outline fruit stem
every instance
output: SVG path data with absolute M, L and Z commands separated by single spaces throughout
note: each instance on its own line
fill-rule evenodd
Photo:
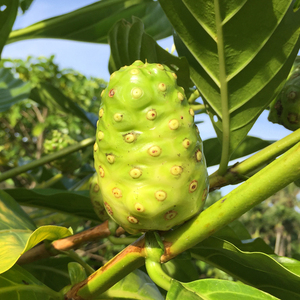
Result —
M 173 279 L 164 272 L 160 261 L 161 257 L 162 256 L 164 251 L 159 244 L 157 240 L 157 234 L 156 236 L 154 232 L 147 232 L 145 236 L 146 241 L 145 245 L 146 253 L 146 257 L 145 264 L 148 274 L 153 281 L 160 287 L 167 291 L 170 289 Z
M 37 160 L 32 161 L 29 163 L 12 169 L 1 174 L 0 175 L 0 182 L 26 172 L 40 166 L 45 165 L 45 164 L 60 158 L 84 148 L 94 144 L 95 140 L 95 136 L 84 140 L 68 147 L 61 150 L 57 152 L 43 157 Z

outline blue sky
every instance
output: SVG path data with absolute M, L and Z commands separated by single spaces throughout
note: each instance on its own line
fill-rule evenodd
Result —
M 50 39 L 36 39 L 22 41 L 11 44 L 5 46 L 2 53 L 2 58 L 17 58 L 26 59 L 28 55 L 35 56 L 44 56 L 48 57 L 53 54 L 56 56 L 55 61 L 62 68 L 72 68 L 80 72 L 86 76 L 92 76 L 109 80 L 109 74 L 107 66 L 110 52 L 108 45 L 78 42 Z M 14 29 L 20 29 L 39 21 L 74 10 L 97 1 L 93 0 L 34 0 L 29 10 L 23 15 L 19 15 L 14 25 Z M 261 115 L 249 134 L 260 138 L 272 140 L 277 140 L 287 135 L 292 132 L 279 125 L 274 124 L 267 121 L 268 112 L 264 111 Z M 215 137 L 215 133 L 207 115 L 201 115 L 200 119 L 204 121 L 199 126 L 202 139 Z M 172 36 L 157 42 L 164 48 L 171 48 L 173 43 Z M 226 187 L 224 193 L 229 191 L 232 187 Z M 209 173 L 213 172 L 215 168 L 209 168 Z

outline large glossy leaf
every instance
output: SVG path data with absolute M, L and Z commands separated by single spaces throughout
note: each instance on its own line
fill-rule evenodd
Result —
M 19 1 L 17 0 L 1 0 L 0 3 L 0 58 L 1 60 L 1 55 L 3 48 L 10 33 L 16 17 L 17 16 Z
M 93 209 L 89 196 L 89 191 L 67 191 L 55 189 L 27 189 L 17 188 L 15 189 L 10 189 L 4 190 L 9 194 L 20 204 L 22 205 L 47 208 L 62 212 L 71 214 L 91 220 L 99 220 Z
M 14 78 L 10 70 L 4 68 L 0 68 L 0 112 L 3 112 L 7 110 L 14 104 L 19 101 L 23 100 L 28 99 L 31 90 L 30 83 L 26 83 L 19 79 Z
M 96 300 L 117 299 L 126 299 L 149 300 L 163 300 L 163 297 L 156 286 L 152 281 L 147 274 L 137 269 L 125 277 L 111 288 L 104 293 L 100 296 L 96 298 Z
M 7 300 L 64 300 L 63 294 L 54 291 L 42 283 L 28 272 L 21 267 L 16 264 L 14 267 L 2 274 L 0 274 L 0 299 Z
M 269 141 L 258 138 L 257 137 L 247 136 L 236 149 L 232 155 L 230 160 L 237 159 L 249 155 L 266 147 L 273 143 L 275 141 Z M 216 138 L 212 138 L 203 141 L 204 153 L 207 165 L 207 166 L 211 166 L 216 165 L 220 162 L 221 156 L 221 145 L 220 141 Z
M 123 18 L 129 21 L 133 15 L 142 19 L 146 28 L 146 32 L 156 39 L 162 39 L 172 34 L 172 27 L 161 8 L 159 2 L 146 0 L 102 0 L 69 13 L 41 21 L 23 29 L 13 31 L 10 35 L 7 43 L 10 43 L 26 39 L 39 38 L 55 38 L 98 43 L 107 43 L 107 36 L 108 32 L 115 22 Z
M 159 46 L 153 38 L 144 31 L 144 25 L 141 20 L 133 16 L 132 23 L 130 23 L 125 20 L 121 20 L 115 24 L 109 33 L 109 41 L 111 52 L 109 63 L 109 71 L 112 73 L 124 66 L 132 64 L 135 60 L 139 60 L 150 63 L 159 63 L 167 65 L 175 72 L 176 72 L 178 85 L 182 86 L 187 91 L 193 85 L 190 79 L 189 68 L 187 60 L 184 58 L 180 58 L 173 55 Z
M 280 264 L 280 259 L 276 260 L 274 255 L 270 255 L 260 252 L 255 251 L 255 248 L 245 248 L 248 244 L 242 244 L 238 247 L 231 243 L 220 238 L 210 237 L 189 250 L 193 256 L 206 262 L 228 273 L 235 278 L 241 281 L 273 295 L 281 299 L 291 299 L 295 300 L 300 299 L 300 278 L 298 270 L 298 267 L 294 267 L 297 272 L 293 272 L 293 267 L 288 268 L 283 264 Z
M 1 259 L 0 266 L 0 273 L 3 273 L 13 266 L 23 252 L 24 253 L 45 239 L 52 240 L 63 238 L 72 234 L 72 232 L 66 228 L 55 226 L 42 226 L 35 230 L 35 226 L 13 198 L 4 191 L 0 190 L 0 255 Z
M 187 57 L 190 64 L 191 78 L 199 89 L 208 109 L 210 117 L 222 146 L 222 157 L 220 169 L 220 173 L 225 172 L 230 156 L 247 134 L 260 114 L 280 90 L 281 85 L 287 76 L 299 49 L 299 35 L 300 11 L 293 12 L 292 1 L 272 0 L 274 1 L 248 0 L 239 1 L 187 0 L 170 1 L 166 0 L 159 0 L 165 12 L 177 33 L 175 42 L 178 53 Z
M 63 111 L 67 113 L 72 113 L 82 119 L 89 122 L 91 125 L 95 126 L 98 118 L 94 113 L 87 112 L 83 109 L 76 103 L 72 100 L 66 96 L 58 89 L 49 83 L 43 82 L 31 91 L 29 98 L 37 102 L 50 108 L 58 108 Z
M 166 300 L 180 300 L 184 299 L 195 300 L 217 300 L 221 299 L 240 300 L 240 299 L 247 300 L 272 300 L 279 299 L 252 287 L 246 285 L 239 282 L 235 282 L 223 280 L 215 279 L 205 279 L 187 283 L 173 281 L 167 296 Z

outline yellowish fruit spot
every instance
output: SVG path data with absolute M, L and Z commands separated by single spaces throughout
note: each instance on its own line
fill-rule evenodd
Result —
M 139 178 L 142 174 L 142 171 L 141 170 L 137 168 L 132 168 L 134 169 L 131 169 L 129 173 L 131 177 L 135 179 Z
M 105 172 L 103 168 L 100 166 L 99 167 L 99 173 L 102 178 L 105 176 Z
M 161 70 L 164 70 L 164 66 L 161 64 L 156 64 L 157 68 Z
M 113 97 L 115 94 L 115 90 L 113 89 L 112 88 L 109 92 L 109 97 Z
M 135 224 L 137 224 L 139 222 L 138 219 L 134 218 L 136 217 L 130 216 L 128 217 L 127 218 L 127 219 L 130 223 Z
M 193 109 L 191 107 L 189 110 L 190 115 L 194 117 L 195 114 Z
M 143 92 L 142 89 L 135 87 L 137 88 L 133 88 L 131 92 L 131 94 L 134 99 L 138 99 L 142 96 Z
M 122 196 L 122 191 L 118 188 L 113 188 L 112 191 L 113 195 L 117 198 L 121 198 Z
M 105 91 L 105 89 L 103 90 L 102 91 L 100 96 L 102 97 Z
M 99 141 L 101 141 L 104 137 L 104 133 L 101 131 L 99 131 L 97 135 Z
M 157 191 L 155 193 L 155 198 L 159 201 L 164 201 L 167 197 L 167 193 L 165 191 L 161 190 Z
M 114 114 L 114 119 L 117 123 L 118 122 L 122 121 L 123 117 L 123 114 L 119 113 L 115 113 L 117 114 Z
M 169 127 L 171 130 L 175 130 L 178 129 L 179 125 L 179 121 L 177 119 L 173 119 L 169 121 Z
M 176 80 L 177 78 L 177 77 L 176 73 L 172 73 L 172 75 Z
M 183 172 L 183 168 L 180 166 L 175 165 L 175 166 L 172 167 L 170 171 L 172 175 L 179 175 Z
M 152 109 L 148 111 L 146 115 L 146 118 L 149 120 L 154 120 L 155 119 L 157 115 L 156 110 Z
M 153 146 L 148 149 L 148 153 L 152 156 L 156 157 L 160 155 L 162 151 L 160 147 L 156 146 Z
M 192 142 L 188 139 L 184 139 L 182 145 L 183 143 L 183 147 L 187 149 L 188 147 L 189 149 L 189 147 L 191 143 Z
M 110 206 L 107 202 L 104 202 L 104 205 L 109 215 L 113 215 L 113 212 Z
M 177 213 L 176 211 L 172 210 L 168 211 L 164 216 L 165 221 L 166 220 L 170 220 L 176 217 Z
M 202 152 L 198 149 L 196 152 L 196 159 L 199 163 L 201 161 L 202 157 Z
M 161 83 L 158 85 L 158 89 L 163 92 L 166 91 L 167 87 L 165 83 Z
M 124 136 L 125 142 L 130 143 L 131 143 L 136 139 L 136 135 L 133 133 L 129 133 Z
M 113 79 L 114 78 L 116 74 L 115 73 L 117 72 L 115 72 L 110 75 L 110 79 Z
M 115 161 L 115 156 L 111 154 L 107 155 L 107 161 L 111 164 L 113 164 Z
M 98 149 L 98 147 L 97 143 L 95 143 L 93 148 L 94 148 L 95 153 Z
M 99 117 L 102 118 L 104 111 L 104 110 L 102 107 L 99 111 Z
M 136 211 L 140 212 L 144 212 L 145 209 L 143 205 L 139 203 L 136 203 L 135 206 Z
M 137 69 L 133 69 L 129 72 L 133 75 L 135 75 L 139 74 L 140 71 Z
M 178 99 L 181 101 L 185 100 L 184 99 L 184 95 L 180 92 L 178 92 Z
M 189 192 L 191 193 L 195 191 L 196 191 L 197 187 L 198 187 L 198 183 L 197 180 L 194 180 L 190 183 L 189 188 Z

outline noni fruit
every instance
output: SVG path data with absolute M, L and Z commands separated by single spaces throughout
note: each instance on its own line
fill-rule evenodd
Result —
M 268 117 L 269 121 L 283 125 L 286 128 L 293 131 L 300 128 L 300 57 L 297 57 L 295 61 L 291 71 L 286 82 L 283 87 L 283 88 L 277 97 L 270 105 L 270 112 Z
M 68 135 L 61 132 L 57 130 L 52 130 L 46 137 L 43 145 L 45 154 L 49 154 L 54 153 L 65 148 L 69 146 L 78 143 Z M 72 173 L 81 166 L 82 162 L 82 156 L 80 151 L 76 151 L 61 158 L 51 162 L 50 165 L 56 168 L 64 173 Z
M 90 178 L 89 183 L 89 191 L 90 197 L 94 210 L 101 221 L 105 221 L 105 220 L 109 219 L 109 217 L 104 207 L 103 197 L 102 196 L 98 182 L 98 174 L 96 173 Z
M 182 223 L 201 211 L 208 192 L 208 179 L 205 159 L 203 155 L 202 143 L 198 129 L 194 122 L 194 111 L 190 108 L 183 89 L 177 85 L 177 75 L 165 65 L 144 63 L 136 60 L 132 65 L 123 67 L 112 74 L 107 88 L 103 91 L 99 114 L 94 151 L 95 168 L 98 174 L 98 180 L 106 210 L 112 219 L 130 233 L 144 232 L 151 230 L 167 231 L 174 226 Z

